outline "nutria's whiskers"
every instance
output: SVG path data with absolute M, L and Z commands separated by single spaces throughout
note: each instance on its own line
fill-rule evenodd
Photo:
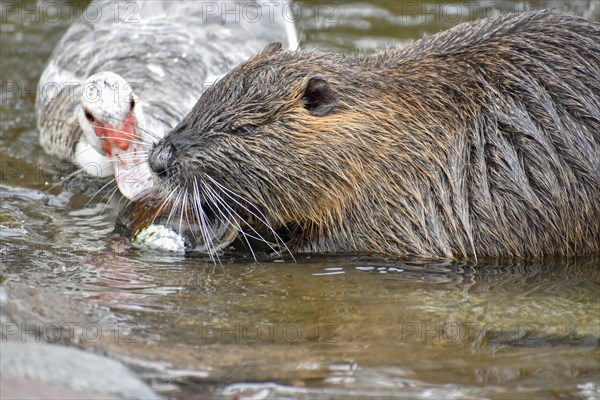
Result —
M 273 251 L 279 254 L 269 241 L 264 238 L 259 234 L 255 236 L 251 235 L 244 231 L 238 220 L 242 220 L 242 216 L 226 203 L 218 193 L 209 186 L 203 183 L 203 192 L 209 201 L 209 204 L 214 204 L 221 209 L 235 221 L 234 226 L 242 236 L 248 247 L 254 259 L 257 260 L 256 255 L 248 238 L 261 241 L 268 245 Z
M 230 217 L 234 217 L 234 226 L 243 237 L 255 261 L 258 261 L 249 239 L 254 239 L 267 245 L 273 252 L 279 256 L 281 256 L 280 251 L 268 240 L 261 235 L 255 228 L 250 225 L 246 225 L 255 233 L 255 236 L 245 231 L 238 221 L 239 220 L 243 220 L 242 216 L 233 208 L 223 200 L 221 196 L 213 189 L 204 183 L 203 187 L 203 191 L 206 196 L 206 198 L 210 200 L 209 204 L 215 204 L 223 208 Z M 285 244 L 273 229 L 266 222 L 264 226 L 269 229 L 279 243 L 285 246 Z M 238 205 L 247 211 L 252 215 L 256 215 L 247 208 L 237 201 Z
M 127 124 L 135 128 L 137 131 L 142 132 L 148 135 L 151 141 L 147 143 L 143 143 L 144 146 L 149 148 L 152 146 L 152 142 L 156 142 L 160 140 L 161 139 L 161 135 L 156 134 L 156 133 L 149 129 L 141 127 L 139 124 L 130 123 L 128 122 L 124 122 Z
M 55 182 L 47 188 L 44 189 L 44 192 L 47 193 L 51 190 L 55 189 L 57 187 L 62 184 L 63 184 L 70 179 L 80 174 L 84 174 L 85 173 L 83 168 L 80 168 L 60 179 L 56 182 Z
M 171 193 L 167 203 L 170 207 L 169 208 L 169 212 L 166 221 L 167 226 L 169 224 L 178 204 L 179 200 L 181 196 L 182 190 L 181 188 L 175 188 Z
M 212 238 L 216 236 L 216 233 L 211 228 L 208 217 L 203 209 L 202 197 L 200 196 L 197 181 L 194 177 L 193 188 L 193 207 L 204 243 L 206 243 L 207 251 L 213 264 L 215 255 L 219 261 L 218 255 L 212 244 Z M 220 213 L 216 213 L 216 214 L 220 220 L 221 217 Z
M 111 179 L 92 194 L 89 199 L 86 203 L 83 208 L 87 208 L 88 206 L 105 188 L 114 183 L 114 179 Z M 110 202 L 110 201 L 114 195 L 115 191 L 119 190 L 118 189 L 117 187 L 113 187 L 110 191 L 110 196 L 107 200 L 102 209 L 100 213 L 100 215 L 102 215 L 106 207 Z M 106 197 L 106 193 L 101 196 Z
M 281 245 L 291 257 L 295 260 L 291 251 L 284 240 L 279 235 L 262 211 L 242 196 L 231 191 L 219 183 L 209 175 L 204 175 L 216 186 L 236 205 L 243 209 L 251 217 L 262 224 L 273 235 L 277 245 Z M 250 235 L 239 227 L 239 232 L 246 236 L 260 241 L 264 243 L 275 253 L 279 256 L 282 256 L 281 252 L 278 250 L 249 223 L 247 226 L 258 236 Z M 218 201 L 222 206 L 239 218 L 243 219 L 241 216 L 208 185 L 204 184 L 203 186 L 208 193 L 212 194 L 211 198 Z M 249 247 L 251 248 L 250 242 Z
M 203 192 L 205 196 L 209 201 L 209 204 L 215 204 L 221 212 L 221 205 L 224 211 L 223 216 L 225 213 L 234 219 L 233 226 L 242 236 L 247 245 L 250 252 L 254 260 L 257 261 L 256 255 L 248 238 L 252 238 L 254 237 L 248 234 L 243 231 L 238 219 L 241 220 L 241 216 L 237 213 L 222 200 L 220 196 L 211 189 L 205 185 L 203 185 Z M 270 246 L 270 243 L 260 237 L 255 239 L 261 240 L 266 243 Z

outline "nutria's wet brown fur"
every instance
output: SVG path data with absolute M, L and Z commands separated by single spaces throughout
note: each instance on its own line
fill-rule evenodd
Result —
M 149 160 L 164 194 L 181 187 L 195 192 L 214 210 L 246 216 L 252 212 L 267 219 L 276 230 L 284 226 L 294 228 L 289 246 L 297 251 L 374 252 L 462 258 L 576 254 L 600 251 L 600 25 L 580 18 L 537 12 L 467 23 L 404 47 L 371 54 L 341 55 L 313 51 L 283 52 L 276 43 L 235 69 L 205 92 L 191 113 L 153 149 Z

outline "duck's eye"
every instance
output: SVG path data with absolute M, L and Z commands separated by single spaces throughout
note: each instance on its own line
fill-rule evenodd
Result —
M 90 123 L 94 123 L 96 120 L 92 113 L 89 110 L 85 109 L 84 108 L 84 113 L 85 117 Z
M 244 124 L 232 130 L 231 132 L 236 135 L 243 136 L 248 136 L 254 134 L 256 130 L 256 125 L 250 124 Z
M 135 97 L 131 96 L 130 101 L 130 112 L 133 111 L 136 103 L 134 98 Z

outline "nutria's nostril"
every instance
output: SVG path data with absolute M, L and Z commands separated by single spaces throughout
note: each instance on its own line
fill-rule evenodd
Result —
M 171 167 L 173 163 L 174 149 L 172 144 L 168 143 L 160 143 L 155 145 L 151 152 L 148 160 L 151 170 L 157 175 L 162 177 L 166 174 L 167 170 Z

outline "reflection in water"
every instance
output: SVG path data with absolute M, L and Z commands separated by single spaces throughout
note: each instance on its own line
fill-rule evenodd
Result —
M 26 22 L 14 15 L 3 15 L 0 41 L 3 90 L 0 148 L 2 163 L 0 182 L 0 267 L 3 310 L 22 317 L 37 314 L 42 322 L 81 321 L 126 325 L 133 341 L 115 340 L 112 334 L 94 342 L 80 332 L 80 346 L 96 348 L 134 364 L 143 376 L 171 397 L 220 395 L 224 397 L 363 398 L 598 398 L 600 371 L 600 258 L 596 256 L 527 262 L 489 262 L 478 265 L 410 259 L 377 259 L 361 257 L 300 256 L 297 263 L 268 259 L 259 264 L 225 254 L 216 266 L 204 257 L 184 257 L 136 251 L 112 233 L 119 199 L 92 195 L 99 189 L 82 180 L 51 186 L 73 170 L 45 156 L 37 144 L 33 98 L 36 82 L 52 48 L 70 21 L 66 19 L 51 23 Z M 417 2 L 399 1 L 326 3 L 303 0 L 300 24 L 305 46 L 338 51 L 394 45 L 488 13 L 524 8 L 557 7 L 598 20 L 600 9 L 594 1 L 478 2 Z M 8 94 L 5 82 L 16 83 L 29 90 Z M 17 305 L 27 304 L 27 315 Z

